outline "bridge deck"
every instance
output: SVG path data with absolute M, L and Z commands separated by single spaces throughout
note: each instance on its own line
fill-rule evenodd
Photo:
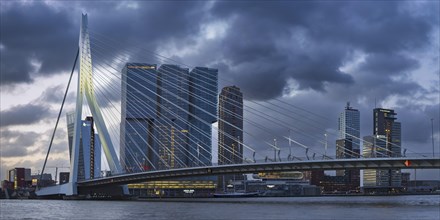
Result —
M 440 159 L 436 158 L 370 158 L 366 159 L 349 159 L 327 160 L 294 161 L 282 162 L 263 163 L 243 164 L 238 164 L 203 167 L 197 167 L 145 172 L 118 175 L 97 179 L 89 180 L 78 182 L 78 187 L 88 187 L 110 185 L 118 185 L 175 178 L 191 177 L 196 176 L 222 175 L 226 174 L 245 173 L 288 171 L 323 170 L 359 169 L 436 169 L 440 168 Z M 410 161 L 410 166 L 405 165 L 405 161 Z

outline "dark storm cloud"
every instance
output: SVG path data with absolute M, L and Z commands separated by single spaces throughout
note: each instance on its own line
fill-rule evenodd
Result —
M 266 100 L 281 95 L 286 87 L 289 79 L 295 80 L 301 90 L 311 89 L 324 92 L 329 84 L 350 85 L 356 83 L 354 78 L 339 69 L 356 49 L 370 55 L 362 70 L 378 74 L 384 72 L 391 74 L 398 74 L 412 70 L 419 65 L 417 61 L 407 57 L 399 52 L 428 46 L 428 36 L 432 28 L 433 19 L 426 14 L 411 14 L 400 2 L 323 3 L 317 2 L 227 2 L 214 2 L 212 9 L 207 10 L 209 4 L 201 2 L 99 2 L 77 2 L 55 10 L 42 3 L 27 4 L 2 10 L 3 17 L 2 28 L 2 44 L 7 48 L 1 51 L 6 62 L 2 62 L 2 84 L 21 82 L 32 82 L 34 67 L 24 60 L 35 60 L 43 62 L 39 74 L 54 73 L 69 70 L 69 64 L 78 38 L 79 20 L 73 20 L 75 13 L 80 13 L 79 8 L 87 8 L 92 39 L 92 46 L 104 61 L 124 52 L 133 53 L 133 44 L 153 51 L 160 45 L 175 44 L 178 50 L 194 44 L 196 35 L 200 33 L 200 26 L 210 21 L 226 21 L 229 27 L 225 36 L 216 52 L 203 55 L 211 58 L 212 64 L 227 59 L 228 67 L 221 70 L 222 74 L 231 81 L 243 87 L 250 99 Z M 157 61 L 153 56 L 146 55 L 145 50 L 140 62 Z M 32 41 L 26 40 L 28 36 L 34 36 Z
M 305 20 L 304 24 L 309 30 L 310 36 L 316 40 L 337 43 L 348 44 L 354 47 L 363 49 L 368 53 L 385 53 L 428 46 L 429 37 L 429 33 L 432 28 L 437 22 L 433 19 L 433 15 L 429 16 L 412 13 L 409 13 L 409 5 L 398 1 L 366 1 L 362 2 L 343 3 L 327 5 L 319 4 L 320 7 Z
M 247 98 L 256 99 L 269 99 L 281 95 L 288 79 L 293 79 L 299 83 L 299 90 L 311 89 L 324 92 L 329 83 L 347 85 L 364 83 L 356 80 L 352 76 L 340 71 L 339 67 L 348 61 L 353 51 L 361 51 L 369 55 L 361 71 L 371 74 L 378 74 L 397 75 L 411 71 L 419 67 L 419 62 L 408 57 L 400 52 L 429 47 L 430 41 L 429 36 L 437 20 L 425 14 L 411 14 L 402 2 L 362 2 L 358 3 L 292 2 L 227 2 L 221 1 L 215 3 L 212 12 L 216 19 L 230 19 L 230 27 L 222 45 L 223 58 L 232 63 L 228 77 L 232 77 L 247 93 Z M 275 71 L 263 70 L 259 71 L 248 67 L 255 66 L 258 70 L 261 65 L 270 65 Z M 263 90 L 261 85 L 266 85 Z
M 369 74 L 374 75 L 376 74 L 381 76 L 405 74 L 412 70 L 419 68 L 420 66 L 417 60 L 402 55 L 396 54 L 392 55 L 386 54 L 373 54 L 367 57 L 366 62 L 360 65 L 360 70 L 367 71 Z
M 4 47 L 1 51 L 2 60 L 1 65 L 1 85 L 13 85 L 19 83 L 31 83 L 37 74 L 55 74 L 64 71 L 70 71 L 77 45 L 79 32 L 80 8 L 86 8 L 89 13 L 89 27 L 91 27 L 91 35 L 97 38 L 93 44 L 99 44 L 118 51 L 126 49 L 126 42 L 132 48 L 134 44 L 140 43 L 142 47 L 154 51 L 158 45 L 174 39 L 187 44 L 193 43 L 189 36 L 198 31 L 199 25 L 203 18 L 202 8 L 205 3 L 201 2 L 135 2 L 136 8 L 127 7 L 118 2 L 91 2 L 76 2 L 64 5 L 55 9 L 47 4 L 53 3 L 32 2 L 27 4 L 13 3 L 1 9 L 2 17 L 1 28 L 2 36 L 1 43 Z M 113 57 L 104 55 L 107 60 Z M 118 48 L 114 48 L 117 41 Z M 41 69 L 37 66 L 41 63 Z
M 0 126 L 3 127 L 14 125 L 28 125 L 33 124 L 47 117 L 51 114 L 50 109 L 42 104 L 29 103 L 24 105 L 16 105 L 9 108 L 0 112 Z
M 90 13 L 90 26 L 99 33 L 106 34 L 116 40 L 126 41 L 135 39 L 141 41 L 144 46 L 153 46 L 150 50 L 154 50 L 157 45 L 153 45 L 161 41 L 164 42 L 171 38 L 183 40 L 189 35 L 194 33 L 199 30 L 199 25 L 204 15 L 202 11 L 204 4 L 203 2 L 136 2 L 138 9 L 121 8 L 119 4 L 113 4 L 109 3 L 101 4 L 90 4 L 97 9 L 97 13 Z M 100 9 L 108 10 L 112 12 L 112 16 L 107 16 L 109 15 Z
M 77 32 L 72 23 L 63 11 L 56 11 L 41 3 L 36 2 L 31 4 L 22 5 L 18 3 L 12 7 L 2 7 L 1 14 L 2 21 L 1 22 L 1 44 L 5 47 L 1 51 L 2 62 L 1 63 L 1 85 L 9 85 L 23 82 L 28 83 L 32 82 L 36 74 L 54 74 L 68 70 L 74 56 L 77 39 Z M 31 61 L 37 64 L 32 66 Z M 40 68 L 37 67 L 41 64 Z
M 194 38 L 198 32 L 205 16 L 204 8 L 206 3 L 197 1 L 185 2 L 146 2 L 136 1 L 132 7 L 127 7 L 125 3 L 115 3 L 111 2 L 95 4 L 87 2 L 81 3 L 89 8 L 93 8 L 89 14 L 89 23 L 92 45 L 98 60 L 100 60 L 101 64 L 108 65 L 104 63 L 115 60 L 121 61 L 121 55 L 127 54 L 130 55 L 130 62 L 158 63 L 160 59 L 155 55 L 157 47 L 175 43 L 180 50 L 195 43 Z M 107 12 L 111 12 L 113 16 L 108 16 Z

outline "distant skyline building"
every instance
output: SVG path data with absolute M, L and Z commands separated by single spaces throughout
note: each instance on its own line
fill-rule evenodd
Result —
M 373 111 L 373 121 L 374 125 L 373 130 L 373 135 L 364 137 L 363 152 L 364 157 L 401 157 L 401 123 L 396 121 L 396 113 L 392 109 L 375 108 Z M 401 187 L 401 169 L 392 169 L 390 170 L 364 170 L 364 187 L 369 187 L 373 188 L 378 187 L 386 189 L 397 188 Z
M 78 180 L 92 179 L 97 178 L 101 176 L 101 145 L 100 140 L 98 134 L 95 133 L 94 128 L 93 118 L 89 116 L 84 119 L 86 120 L 81 120 L 79 153 L 78 164 Z M 71 112 L 66 114 L 67 120 L 68 135 L 69 147 L 69 158 L 71 158 L 71 152 L 73 141 L 74 126 L 75 118 L 75 112 Z
M 359 110 L 355 109 L 350 106 L 350 102 L 347 102 L 347 104 L 343 112 L 341 112 L 338 120 L 338 124 L 339 138 L 337 139 L 345 139 L 350 140 L 351 143 L 352 141 L 352 149 L 360 149 L 360 114 Z
M 137 63 L 127 63 L 122 70 L 121 91 L 121 115 L 120 138 L 120 158 L 122 167 L 128 172 L 137 172 L 152 169 L 155 165 L 158 158 L 152 153 L 156 151 L 154 143 L 154 135 L 155 129 L 153 124 L 157 117 L 157 73 L 155 64 Z
M 219 165 L 226 164 L 239 164 L 243 162 L 243 149 L 242 145 L 243 141 L 243 95 L 238 87 L 234 86 L 228 86 L 223 88 L 219 96 L 219 107 L 218 138 L 218 161 Z
M 190 166 L 211 165 L 212 157 L 212 124 L 217 122 L 218 89 L 218 71 L 217 69 L 202 67 L 195 67 L 189 74 L 189 99 L 190 103 L 189 110 L 189 132 L 190 136 L 189 143 L 189 149 L 191 154 L 196 156 L 199 159 L 190 161 Z
M 336 158 L 339 159 L 355 158 L 359 158 L 360 154 L 360 114 L 359 110 L 355 109 L 350 106 L 350 102 L 348 102 L 343 112 L 341 112 L 338 120 L 338 124 L 339 138 L 341 139 L 336 140 Z M 336 173 L 337 176 L 342 176 L 345 183 L 349 189 L 354 190 L 360 186 L 360 171 L 355 169 L 353 170 L 337 170 Z
M 394 112 L 394 110 L 378 108 L 374 108 L 374 126 L 373 135 L 378 136 L 383 139 L 386 139 L 386 143 L 387 155 L 393 157 L 401 157 L 401 123 L 396 121 L 395 122 L 397 113 Z

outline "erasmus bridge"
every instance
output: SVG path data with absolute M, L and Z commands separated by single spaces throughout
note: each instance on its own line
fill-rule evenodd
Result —
M 404 148 L 385 137 L 384 144 L 371 143 L 374 147 L 368 151 L 342 146 L 342 156 L 337 157 L 327 154 L 327 135 L 337 135 L 336 132 L 326 131 L 320 116 L 279 99 L 263 102 L 248 100 L 243 104 L 243 96 L 237 87 L 233 86 L 218 96 L 218 81 L 231 86 L 231 81 L 221 78 L 214 69 L 189 66 L 141 47 L 131 48 L 121 51 L 117 42 L 104 35 L 89 31 L 87 15 L 82 14 L 78 50 L 53 134 L 55 134 L 71 83 L 75 67 L 79 65 L 76 95 L 76 106 L 72 117 L 69 182 L 61 185 L 39 186 L 36 192 L 38 196 L 49 196 L 62 195 L 71 196 L 82 195 L 100 190 L 122 195 L 128 194 L 127 184 L 179 178 L 265 172 L 362 169 L 431 169 L 440 168 L 440 159 L 434 155 L 423 154 Z M 85 140 L 100 144 L 111 174 L 103 177 L 99 175 L 100 171 L 93 168 L 93 154 L 100 156 L 101 149 L 94 151 L 93 146 L 85 147 Z M 364 140 L 345 132 L 350 141 L 358 143 Z M 161 67 L 141 63 L 150 60 L 163 62 Z M 142 60 L 131 61 L 130 54 L 142 54 Z M 42 171 L 44 172 L 54 137 L 52 137 Z M 92 133 L 86 134 L 82 128 L 86 126 L 91 126 Z M 218 155 L 218 163 L 211 162 L 214 155 Z M 86 115 L 89 119 L 89 124 L 82 120 Z M 213 142 L 218 142 L 218 148 L 213 147 Z M 212 136 L 213 130 L 219 135 Z M 216 122 L 218 126 L 211 126 Z

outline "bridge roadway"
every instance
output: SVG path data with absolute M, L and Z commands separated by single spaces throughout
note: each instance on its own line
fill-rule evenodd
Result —
M 77 186 L 81 188 L 94 187 L 98 187 L 114 185 L 120 185 L 134 183 L 189 177 L 201 176 L 220 175 L 243 173 L 271 172 L 284 171 L 328 170 L 355 169 L 440 169 L 440 158 L 363 158 L 361 159 L 348 159 L 326 160 L 293 161 L 281 162 L 259 163 L 225 165 L 201 167 L 196 167 L 144 172 L 124 174 L 78 182 Z M 410 162 L 409 166 L 405 165 L 406 160 Z

